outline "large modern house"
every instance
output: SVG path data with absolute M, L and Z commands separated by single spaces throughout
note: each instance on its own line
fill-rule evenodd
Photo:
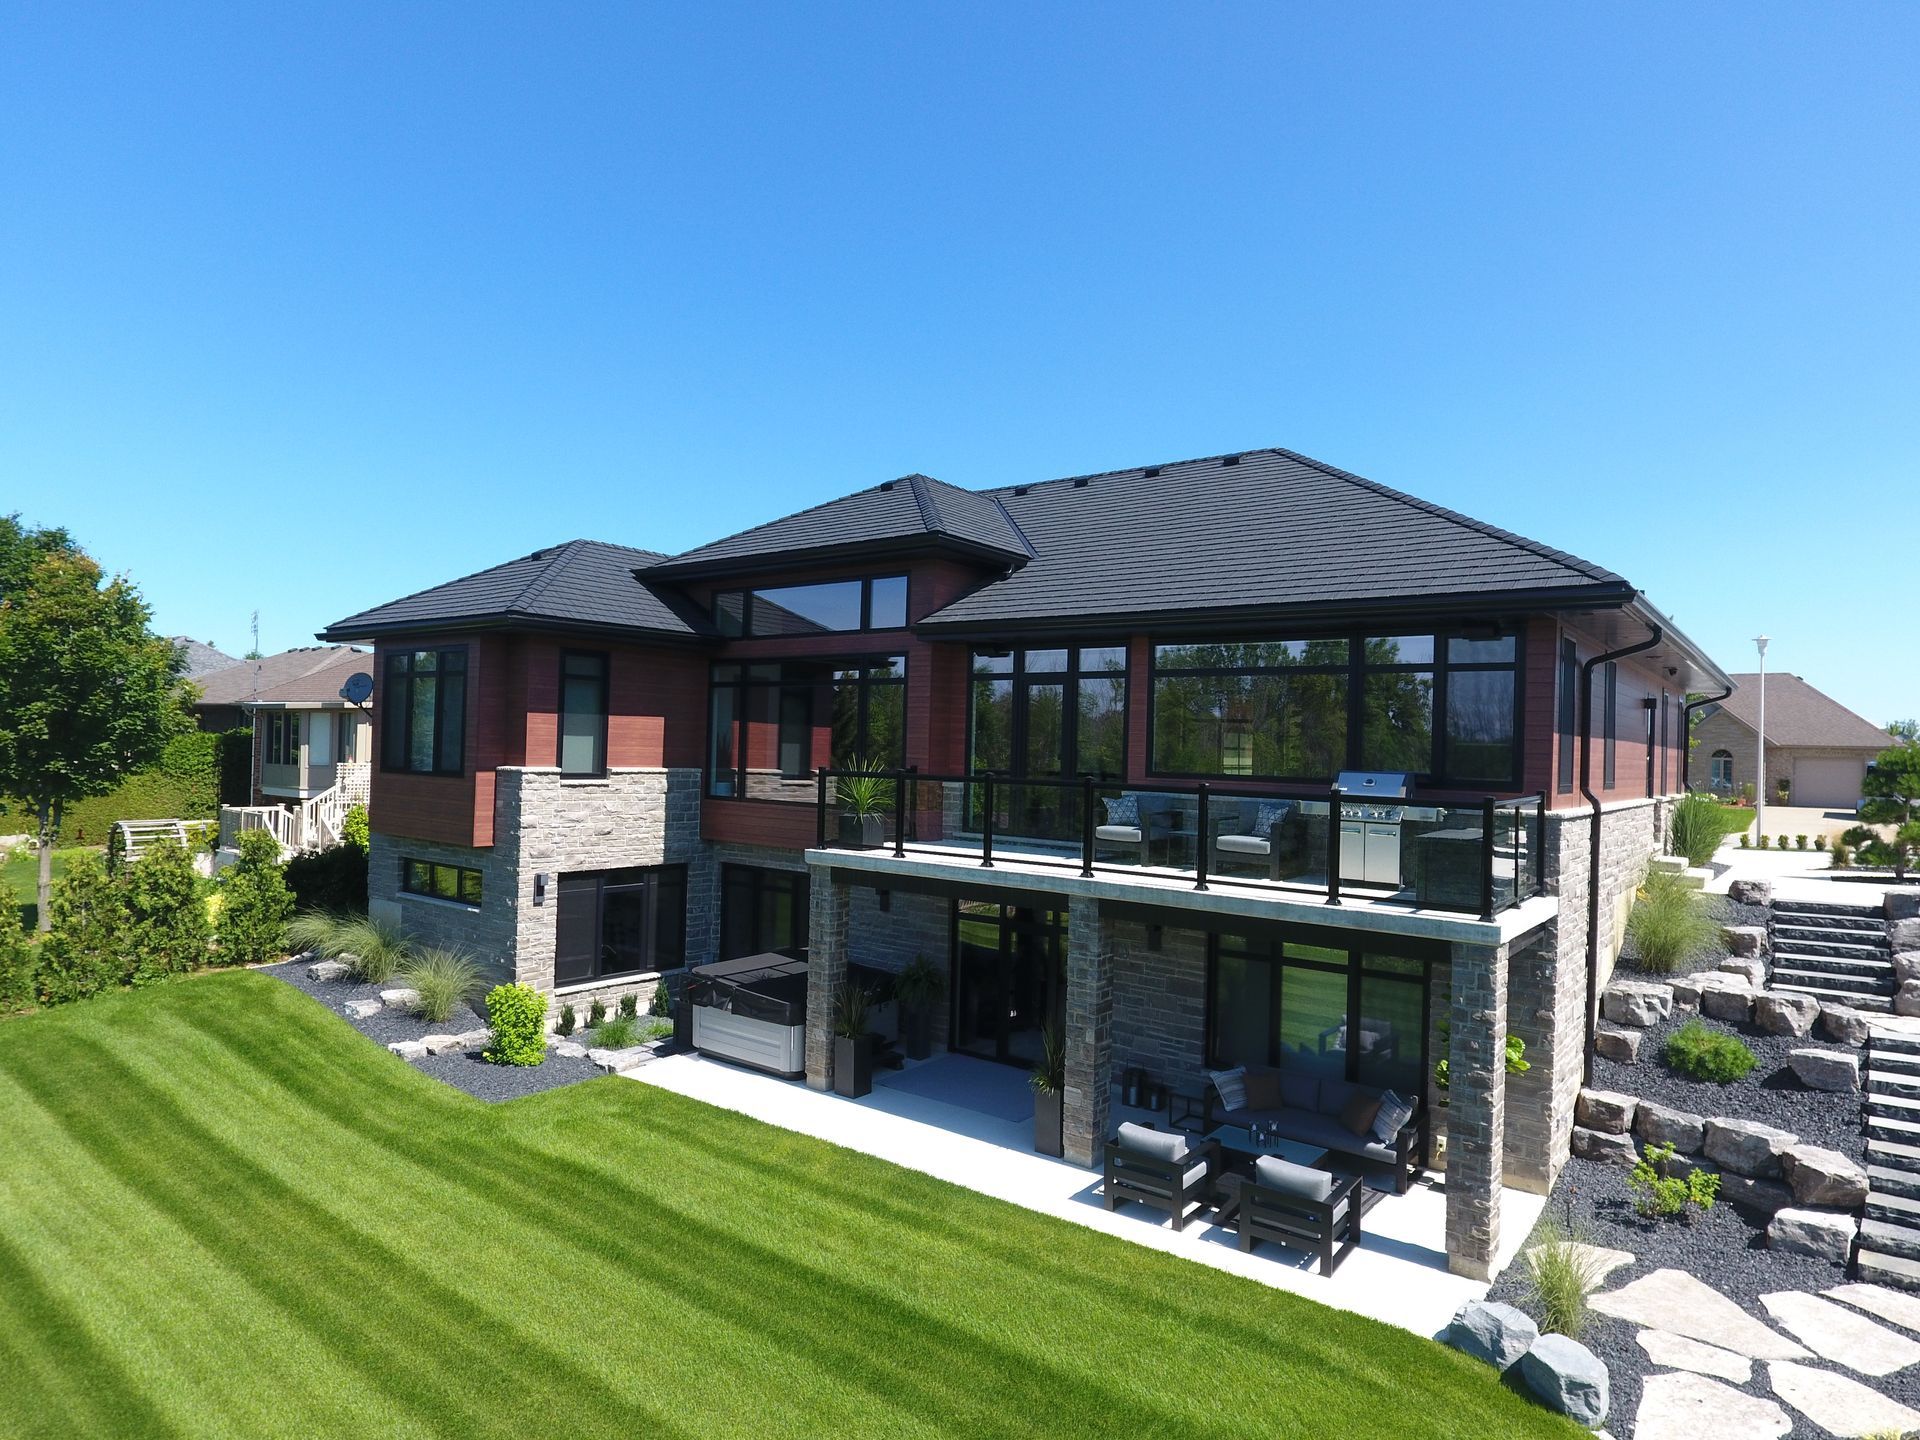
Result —
M 713 960 L 783 951 L 805 960 L 806 994 L 797 1047 L 810 1085 L 831 1084 L 833 1019 L 854 966 L 893 972 L 921 956 L 948 973 L 944 1042 L 956 1052 L 1031 1065 L 1049 1032 L 1064 1036 L 1066 1158 L 1097 1164 L 1125 1072 L 1198 1093 L 1208 1071 L 1244 1063 L 1395 1090 L 1445 1108 L 1448 1256 L 1462 1274 L 1485 1275 L 1497 1248 L 1502 1184 L 1544 1192 L 1564 1160 L 1592 1024 L 1634 887 L 1663 843 L 1669 799 L 1682 791 L 1689 694 L 1723 695 L 1729 678 L 1627 581 L 1593 563 L 1277 448 L 973 492 L 917 474 L 892 480 L 675 556 L 577 539 L 337 621 L 321 638 L 375 645 L 372 887 L 375 907 L 581 1009 Z M 1506 1075 L 1507 1034 L 1525 1039 L 1531 1070 Z

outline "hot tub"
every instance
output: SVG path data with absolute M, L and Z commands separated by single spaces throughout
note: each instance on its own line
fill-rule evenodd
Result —
M 699 1053 L 743 1064 L 790 1079 L 805 1073 L 806 960 L 778 953 L 766 953 L 698 966 L 692 969 L 683 1001 L 690 1006 L 693 1044 Z

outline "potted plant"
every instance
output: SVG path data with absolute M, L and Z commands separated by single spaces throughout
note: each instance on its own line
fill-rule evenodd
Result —
M 894 992 L 900 1007 L 904 1048 L 909 1058 L 919 1060 L 928 1058 L 932 1050 L 932 1034 L 934 1017 L 946 995 L 947 982 L 945 972 L 918 953 L 895 979 Z
M 858 773 L 841 776 L 835 783 L 840 808 L 838 842 L 845 848 L 877 848 L 885 842 L 884 814 L 892 783 L 883 777 L 879 769 L 861 766 Z
M 1065 1051 L 1063 1034 L 1058 1027 L 1050 1027 L 1043 1033 L 1043 1054 L 1030 1075 L 1029 1083 L 1035 1095 L 1034 1146 L 1038 1153 L 1056 1157 L 1063 1156 L 1063 1106 Z
M 849 984 L 844 991 L 835 1018 L 833 1085 L 835 1093 L 847 1098 L 857 1098 L 870 1094 L 872 1074 L 872 1049 L 868 1032 L 868 996 L 860 986 Z

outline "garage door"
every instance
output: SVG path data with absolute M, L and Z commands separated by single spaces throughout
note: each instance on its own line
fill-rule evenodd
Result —
M 1808 757 L 1797 760 L 1794 768 L 1791 803 L 1797 806 L 1852 810 L 1860 803 L 1865 761 L 1857 759 Z

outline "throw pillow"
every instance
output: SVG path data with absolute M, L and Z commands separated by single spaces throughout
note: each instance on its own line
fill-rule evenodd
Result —
M 1119 1126 L 1116 1137 L 1123 1149 L 1147 1157 L 1177 1163 L 1185 1159 L 1188 1153 L 1187 1137 L 1177 1132 L 1160 1132 L 1149 1127 L 1128 1122 Z
M 1220 1097 L 1223 1109 L 1230 1111 L 1247 1109 L 1248 1099 L 1246 1079 L 1247 1073 L 1245 1066 L 1219 1072 L 1208 1072 Z
M 1341 1124 L 1356 1136 L 1367 1136 L 1374 1124 L 1381 1105 L 1381 1100 L 1361 1092 L 1356 1092 L 1347 1102 L 1339 1116 Z
M 1269 838 L 1275 828 L 1292 809 L 1292 803 L 1283 801 L 1275 803 L 1261 803 L 1257 809 L 1251 834 L 1261 838 Z
M 1373 1120 L 1370 1133 L 1372 1138 L 1383 1144 L 1393 1145 L 1400 1130 L 1413 1115 L 1415 1106 L 1413 1101 L 1398 1096 L 1395 1092 L 1389 1090 L 1382 1093 L 1378 1110 Z
M 1245 1067 L 1243 1080 L 1246 1108 L 1253 1110 L 1269 1110 L 1282 1108 L 1284 1102 L 1282 1097 L 1281 1072 L 1267 1067 Z
M 1112 798 L 1104 799 L 1108 824 L 1116 826 L 1139 826 L 1139 796 L 1127 794 Z
M 1334 1178 L 1330 1173 L 1295 1164 L 1279 1157 L 1261 1156 L 1255 1162 L 1255 1176 L 1258 1184 L 1306 1199 L 1324 1201 L 1330 1196 Z

